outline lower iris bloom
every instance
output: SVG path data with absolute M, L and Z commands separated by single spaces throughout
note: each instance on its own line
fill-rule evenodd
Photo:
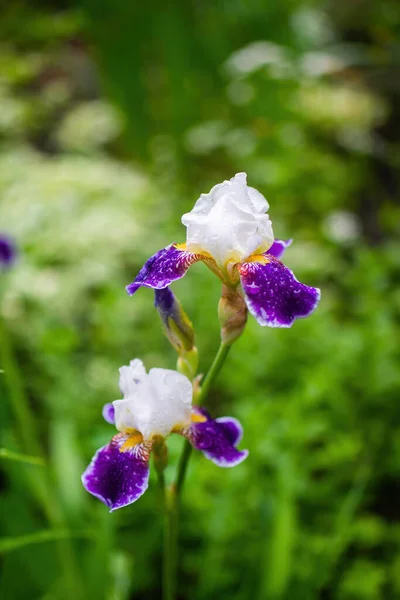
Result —
M 207 459 L 222 467 L 232 467 L 243 461 L 249 455 L 247 450 L 239 451 L 237 446 L 242 436 L 242 427 L 236 419 L 229 417 L 212 419 L 206 410 L 192 405 L 192 385 L 188 378 L 176 371 L 154 368 L 147 373 L 141 360 L 135 359 L 129 365 L 120 368 L 120 388 L 124 398 L 104 406 L 103 415 L 107 422 L 115 425 L 118 431 L 109 444 L 99 449 L 82 476 L 82 481 L 86 490 L 98 498 L 110 508 L 110 512 L 136 501 L 148 489 L 149 473 L 149 460 L 154 444 L 172 433 L 177 433 L 186 437 L 194 447 L 200 450 Z
M 300 283 L 291 271 L 279 259 L 291 241 L 274 240 L 271 222 L 267 213 L 269 205 L 261 193 L 246 185 L 246 173 L 239 173 L 230 180 L 214 186 L 209 194 L 201 194 L 192 211 L 182 216 L 182 222 L 187 228 L 187 239 L 185 244 L 172 244 L 159 251 L 147 261 L 133 282 L 126 288 L 131 296 L 142 286 L 162 290 L 172 282 L 183 277 L 190 266 L 195 262 L 202 261 L 229 287 L 242 286 L 247 306 L 260 325 L 274 327 L 290 327 L 296 319 L 306 317 L 314 311 L 320 299 L 320 290 Z

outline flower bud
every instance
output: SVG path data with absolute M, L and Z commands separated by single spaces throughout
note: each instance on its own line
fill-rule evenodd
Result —
M 195 338 L 192 324 L 179 302 L 170 289 L 168 287 L 155 290 L 155 305 L 160 315 L 164 328 L 164 330 L 171 344 L 175 348 L 179 355 L 184 355 L 194 349 L 194 344 Z
M 240 290 L 238 287 L 233 288 L 223 284 L 221 298 L 218 307 L 218 315 L 221 326 L 221 339 L 223 343 L 232 343 L 243 333 L 247 320 L 248 310 Z
M 197 371 L 198 365 L 198 352 L 196 347 L 193 347 L 191 350 L 179 356 L 177 363 L 177 370 L 191 380 L 193 379 Z

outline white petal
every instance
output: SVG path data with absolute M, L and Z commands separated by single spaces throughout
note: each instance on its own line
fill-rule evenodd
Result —
M 141 381 L 145 378 L 146 374 L 145 368 L 142 361 L 137 359 L 131 361 L 129 366 L 124 366 L 119 369 L 120 377 L 119 382 L 119 386 L 122 393 L 125 397 L 133 393 L 136 386 Z
M 257 252 L 260 253 L 267 251 L 272 245 L 274 241 L 274 236 L 272 227 L 272 223 L 267 214 L 263 214 L 258 216 L 258 232 L 261 240 L 257 248 Z
M 154 432 L 163 435 L 167 435 L 176 426 L 180 426 L 184 427 L 190 423 L 193 391 L 191 383 L 187 377 L 175 371 L 156 368 L 149 370 L 149 377 L 157 403 L 157 418 L 153 424 Z
M 135 403 L 133 398 L 128 397 L 125 399 L 117 400 L 112 403 L 114 408 L 115 419 L 115 423 L 116 427 L 119 431 L 125 431 L 129 429 L 138 429 L 137 424 L 137 420 L 135 416 Z
M 241 262 L 257 250 L 269 248 L 273 242 L 272 224 L 265 212 L 268 208 L 268 204 L 264 197 L 256 190 L 247 186 L 245 173 L 238 173 L 230 181 L 226 181 L 213 187 L 209 194 L 202 194 L 191 212 L 183 215 L 182 222 L 187 228 L 187 249 L 192 252 L 206 252 L 211 255 L 218 264 L 224 268 L 229 261 Z
M 248 187 L 247 190 L 256 212 L 261 213 L 265 213 L 269 209 L 269 205 L 267 201 L 263 195 L 259 191 L 252 187 Z
M 167 436 L 175 426 L 187 426 L 190 422 L 192 399 L 192 384 L 185 376 L 174 371 L 163 369 L 152 369 L 147 375 L 141 361 L 132 361 L 130 367 L 122 367 L 120 370 L 122 382 L 121 389 L 128 392 L 122 400 L 117 400 L 113 402 L 115 413 L 115 423 L 118 430 L 136 429 L 142 434 L 145 440 L 151 439 L 155 435 Z

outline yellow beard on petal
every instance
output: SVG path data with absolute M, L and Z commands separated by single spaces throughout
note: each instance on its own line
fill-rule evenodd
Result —
M 189 423 L 184 423 L 186 424 L 180 423 L 182 424 L 176 424 L 172 430 L 172 433 L 177 433 L 181 434 L 186 431 L 188 431 Z M 191 423 L 202 423 L 207 421 L 207 417 L 204 416 L 200 414 L 194 413 L 192 413 L 190 419 Z
M 186 430 L 190 424 L 190 423 L 186 421 L 186 422 L 177 423 L 173 428 L 171 432 L 171 433 L 175 433 L 182 434 L 182 432 Z
M 204 415 L 193 413 L 192 413 L 191 417 L 191 421 L 194 423 L 202 423 L 207 421 L 207 419 Z
M 143 442 L 143 437 L 141 433 L 133 429 L 126 432 L 129 436 L 123 444 L 122 444 L 120 448 L 120 452 L 125 452 L 130 450 L 139 444 Z
M 219 265 L 211 255 L 206 251 L 200 250 L 199 252 L 197 249 L 195 253 L 202 257 L 201 259 L 212 272 L 224 283 L 231 286 L 236 286 L 239 282 L 239 274 L 237 270 L 237 265 L 239 261 L 237 259 L 231 258 L 227 261 L 223 267 Z M 177 249 L 183 251 L 187 251 L 187 245 L 184 241 L 183 243 L 174 243 L 173 246 Z
M 186 251 L 186 242 L 182 242 L 184 243 L 175 243 L 174 242 L 173 247 L 179 250 Z
M 256 262 L 264 265 L 270 263 L 271 261 L 262 254 L 254 254 L 244 261 L 242 262 Z
M 220 269 L 215 261 L 209 253 L 204 251 L 197 251 L 193 253 L 202 257 L 201 260 L 209 267 L 211 271 L 215 274 L 223 281 L 224 277 Z M 174 243 L 173 246 L 177 249 L 183 251 L 187 251 L 187 246 L 185 242 L 181 243 Z

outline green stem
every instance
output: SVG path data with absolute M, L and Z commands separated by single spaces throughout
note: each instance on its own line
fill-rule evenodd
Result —
M 164 472 L 163 470 L 158 470 L 158 482 L 160 490 L 162 493 L 164 509 L 164 532 L 163 555 L 163 600 L 175 600 L 176 596 L 176 582 L 177 558 L 176 554 L 177 550 L 177 507 L 174 489 L 166 487 Z
M 36 423 L 32 415 L 22 382 L 22 378 L 11 344 L 6 328 L 0 314 L 0 364 L 3 371 L 1 376 L 8 391 L 11 406 L 17 423 L 22 449 L 27 454 L 33 453 L 39 461 L 43 460 L 44 454 L 39 439 L 39 434 L 36 428 Z M 53 486 L 47 472 L 36 469 L 34 473 L 29 469 L 27 473 L 31 487 L 37 499 L 41 504 L 48 520 L 54 529 L 65 528 L 65 520 L 61 510 L 59 502 L 53 491 Z M 80 585 L 75 562 L 72 546 L 69 539 L 59 539 L 57 543 L 60 564 L 65 577 L 67 597 L 81 598 Z
M 164 496 L 166 487 L 165 480 L 164 472 L 158 472 L 158 483 L 162 494 L 163 502 L 164 500 Z
M 212 384 L 218 375 L 223 365 L 231 347 L 231 344 L 221 342 L 220 346 L 212 364 L 207 374 L 201 387 L 200 394 L 196 400 L 196 404 L 200 405 L 204 404 L 210 388 Z
M 178 529 L 178 507 L 175 487 L 165 489 L 164 502 L 164 540 L 163 563 L 163 600 L 175 600 L 176 596 L 177 568 Z
M 188 441 L 185 441 L 180 460 L 175 484 L 168 489 L 165 487 L 164 476 L 159 473 L 159 483 L 164 491 L 164 542 L 163 565 L 163 600 L 175 600 L 176 596 L 178 537 L 178 520 L 179 500 L 186 474 L 192 448 Z M 196 400 L 196 404 L 200 405 L 204 403 L 208 394 L 210 387 L 216 378 L 228 354 L 231 344 L 221 343 L 219 349 L 202 385 L 200 392 Z
M 196 401 L 197 406 L 205 403 L 210 387 L 218 375 L 222 367 L 232 345 L 221 342 L 219 349 L 201 387 L 201 391 Z M 191 454 L 192 447 L 186 439 L 182 452 L 179 463 L 175 487 L 177 496 L 179 498 L 184 482 Z
M 186 474 L 188 465 L 192 451 L 192 447 L 188 440 L 185 440 L 180 459 L 178 467 L 176 482 L 175 486 L 176 488 L 176 492 L 179 498 L 182 489 Z

